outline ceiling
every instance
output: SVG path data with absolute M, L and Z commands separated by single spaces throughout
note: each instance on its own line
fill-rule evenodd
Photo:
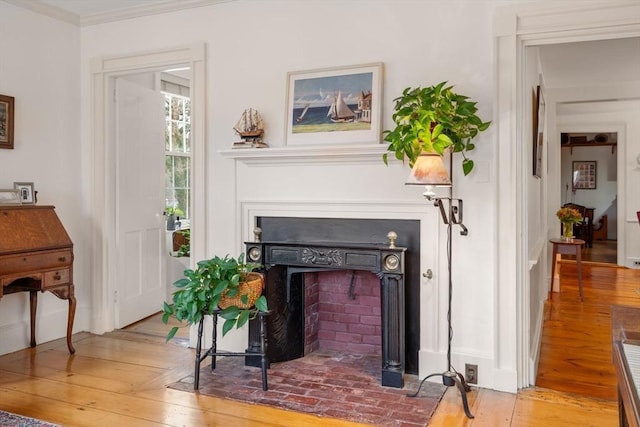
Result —
M 80 26 L 85 26 L 173 11 L 227 2 L 235 0 L 4 0 L 5 2 L 56 18 Z
M 640 37 L 634 38 L 616 39 L 546 45 L 540 47 L 540 60 L 545 78 L 545 86 L 551 88 L 576 87 L 596 86 L 611 82 L 618 83 L 640 82 Z

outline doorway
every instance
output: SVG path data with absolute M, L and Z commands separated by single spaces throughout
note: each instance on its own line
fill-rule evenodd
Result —
M 117 154 L 112 142 L 114 138 L 112 124 L 114 111 L 110 108 L 112 82 L 119 77 L 139 73 L 150 73 L 174 67 L 187 67 L 191 70 L 190 81 L 192 93 L 191 108 L 192 178 L 191 229 L 200 233 L 191 240 L 191 252 L 195 257 L 205 252 L 205 227 L 204 166 L 205 162 L 204 149 L 204 60 L 205 44 L 194 45 L 166 50 L 99 58 L 93 62 L 92 96 L 93 110 L 93 194 L 91 211 L 95 226 L 91 235 L 93 251 L 91 259 L 92 267 L 92 304 L 93 314 L 91 331 L 100 334 L 113 330 L 116 326 L 116 319 L 118 282 L 117 269 L 119 253 L 117 249 L 118 232 L 116 207 L 118 202 L 117 186 L 118 170 Z M 163 223 L 164 202 L 154 214 Z
M 515 374 L 505 378 L 518 389 L 534 384 L 541 336 L 541 323 L 539 319 L 548 290 L 550 266 L 548 242 L 552 221 L 558 222 L 551 208 L 544 209 L 540 232 L 527 233 L 529 207 L 540 206 L 552 198 L 560 205 L 561 195 L 559 179 L 559 140 L 554 147 L 551 140 L 547 147 L 547 167 L 556 179 L 546 179 L 540 192 L 533 192 L 528 177 L 531 170 L 530 140 L 531 133 L 527 124 L 531 119 L 527 106 L 531 105 L 530 88 L 526 84 L 524 63 L 528 47 L 543 47 L 585 41 L 637 38 L 640 34 L 640 6 L 636 1 L 609 5 L 599 2 L 578 9 L 564 5 L 553 8 L 542 4 L 529 8 L 515 6 L 502 8 L 496 15 L 495 25 L 496 57 L 496 105 L 494 117 L 499 117 L 497 136 L 498 142 L 495 160 L 499 166 L 496 177 L 496 220 L 497 228 L 496 299 L 498 306 L 495 314 L 496 324 L 496 351 L 497 369 L 509 370 Z M 558 97 L 561 93 L 547 95 L 547 105 L 550 117 L 554 117 Z M 614 99 L 629 98 L 632 92 L 624 89 L 624 85 L 616 85 Z M 547 135 L 558 135 L 555 122 L 547 122 Z M 577 95 L 573 102 L 585 101 L 584 92 Z M 588 64 L 573 64 L 586 68 L 595 61 L 593 57 Z M 626 158 L 621 147 L 618 159 Z M 625 230 L 634 225 L 629 222 L 624 224 Z M 618 240 L 624 238 L 624 234 L 618 233 Z M 626 167 L 626 163 L 619 160 L 619 165 Z M 619 209 L 624 211 L 618 199 Z M 593 90 L 603 90 L 602 86 Z M 505 343 L 515 343 L 512 347 Z M 623 170 L 619 167 L 621 177 Z
M 561 149 L 561 178 L 562 206 L 569 204 L 576 205 L 585 215 L 578 229 L 580 233 L 574 234 L 586 242 L 582 250 L 582 261 L 617 265 L 617 225 L 618 221 L 617 196 L 617 146 L 620 141 L 617 132 L 602 132 L 564 132 L 560 133 Z M 561 117 L 569 106 L 561 106 L 557 114 Z M 567 254 L 562 257 L 571 258 Z

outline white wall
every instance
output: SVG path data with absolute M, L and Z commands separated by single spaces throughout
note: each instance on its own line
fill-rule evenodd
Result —
M 15 96 L 15 137 L 13 150 L 0 149 L 0 188 L 12 188 L 15 181 L 33 182 L 38 195 L 38 205 L 56 205 L 56 211 L 73 242 L 75 255 L 74 270 L 75 291 L 78 302 L 74 331 L 87 330 L 89 291 L 87 246 L 88 212 L 83 208 L 82 199 L 81 151 L 88 148 L 80 145 L 80 89 L 78 82 L 80 78 L 79 60 L 80 30 L 76 27 L 0 1 L 0 94 Z M 4 296 L 0 302 L 0 354 L 28 347 L 29 325 L 28 292 Z M 59 299 L 49 293 L 39 295 L 36 336 L 39 343 L 66 336 L 68 302 Z
M 370 208 L 392 215 L 432 218 L 423 236 L 444 231 L 432 207 L 423 202 L 420 189 L 403 186 L 408 169 L 397 164 L 386 167 L 381 160 L 362 161 L 354 157 L 335 162 L 303 159 L 297 162 L 262 162 L 252 165 L 221 155 L 237 138 L 231 128 L 246 107 L 258 108 L 267 125 L 265 140 L 272 147 L 284 147 L 286 72 L 373 62 L 385 63 L 383 128 L 390 128 L 392 101 L 406 86 L 427 85 L 448 79 L 461 92 L 478 101 L 482 118 L 492 119 L 492 16 L 496 2 L 426 2 L 404 1 L 356 2 L 318 1 L 238 1 L 208 7 L 84 28 L 82 32 L 83 117 L 87 119 L 91 106 L 88 73 L 90 58 L 188 44 L 204 40 L 207 45 L 207 152 L 208 255 L 240 252 L 248 225 L 240 223 L 245 208 L 253 204 L 272 203 L 282 206 L 316 203 L 320 206 L 313 214 L 363 216 Z M 469 237 L 454 239 L 454 364 L 460 368 L 465 362 L 480 363 L 480 384 L 491 387 L 493 376 L 494 273 L 490 261 L 495 249 L 493 238 L 493 136 L 492 129 L 477 139 L 477 150 L 471 154 L 477 165 L 472 175 L 463 179 L 456 164 L 456 195 L 465 199 L 465 222 L 470 231 Z M 446 347 L 446 274 L 444 257 L 438 258 L 432 242 L 426 241 L 423 260 L 438 263 L 421 266 L 435 270 L 439 283 L 423 283 L 423 348 L 421 359 L 430 362 L 421 368 L 421 373 L 443 370 Z M 353 41 L 337 46 L 328 34 L 339 34 Z M 85 145 L 89 140 L 89 120 L 83 120 L 82 134 Z M 456 22 L 456 32 L 452 32 L 449 23 Z

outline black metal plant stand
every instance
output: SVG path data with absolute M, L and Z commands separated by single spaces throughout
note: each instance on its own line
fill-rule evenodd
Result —
M 462 229 L 459 233 L 464 236 L 468 235 L 468 231 L 462 222 L 462 209 L 463 203 L 461 199 L 453 199 L 451 187 L 450 190 L 450 197 L 442 198 L 438 198 L 426 196 L 428 200 L 433 200 L 435 206 L 439 207 L 442 218 L 447 227 L 447 243 L 448 281 L 448 304 L 447 319 L 448 327 L 447 360 L 447 371 L 440 373 L 434 373 L 429 375 L 422 379 L 416 392 L 407 394 L 408 397 L 416 397 L 425 381 L 430 378 L 437 376 L 441 376 L 443 380 L 443 384 L 448 387 L 456 385 L 460 391 L 465 414 L 469 418 L 474 418 L 474 416 L 470 411 L 467 398 L 467 392 L 471 391 L 471 387 L 466 382 L 464 376 L 453 369 L 451 363 L 451 345 L 453 334 L 451 314 L 452 316 L 452 293 L 453 289 L 452 272 L 452 232 L 453 224 L 459 225 Z M 443 200 L 448 201 L 448 216 L 444 205 Z

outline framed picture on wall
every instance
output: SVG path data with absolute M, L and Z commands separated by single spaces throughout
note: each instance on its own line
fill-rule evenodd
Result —
M 573 189 L 596 189 L 597 179 L 597 161 L 573 161 L 572 166 L 572 175 Z
M 308 146 L 321 144 L 330 145 L 380 143 L 381 127 L 383 63 L 373 63 L 351 66 L 292 72 L 287 73 L 286 126 L 286 145 Z
M 0 148 L 10 149 L 14 149 L 14 97 L 2 95 L 0 95 Z

